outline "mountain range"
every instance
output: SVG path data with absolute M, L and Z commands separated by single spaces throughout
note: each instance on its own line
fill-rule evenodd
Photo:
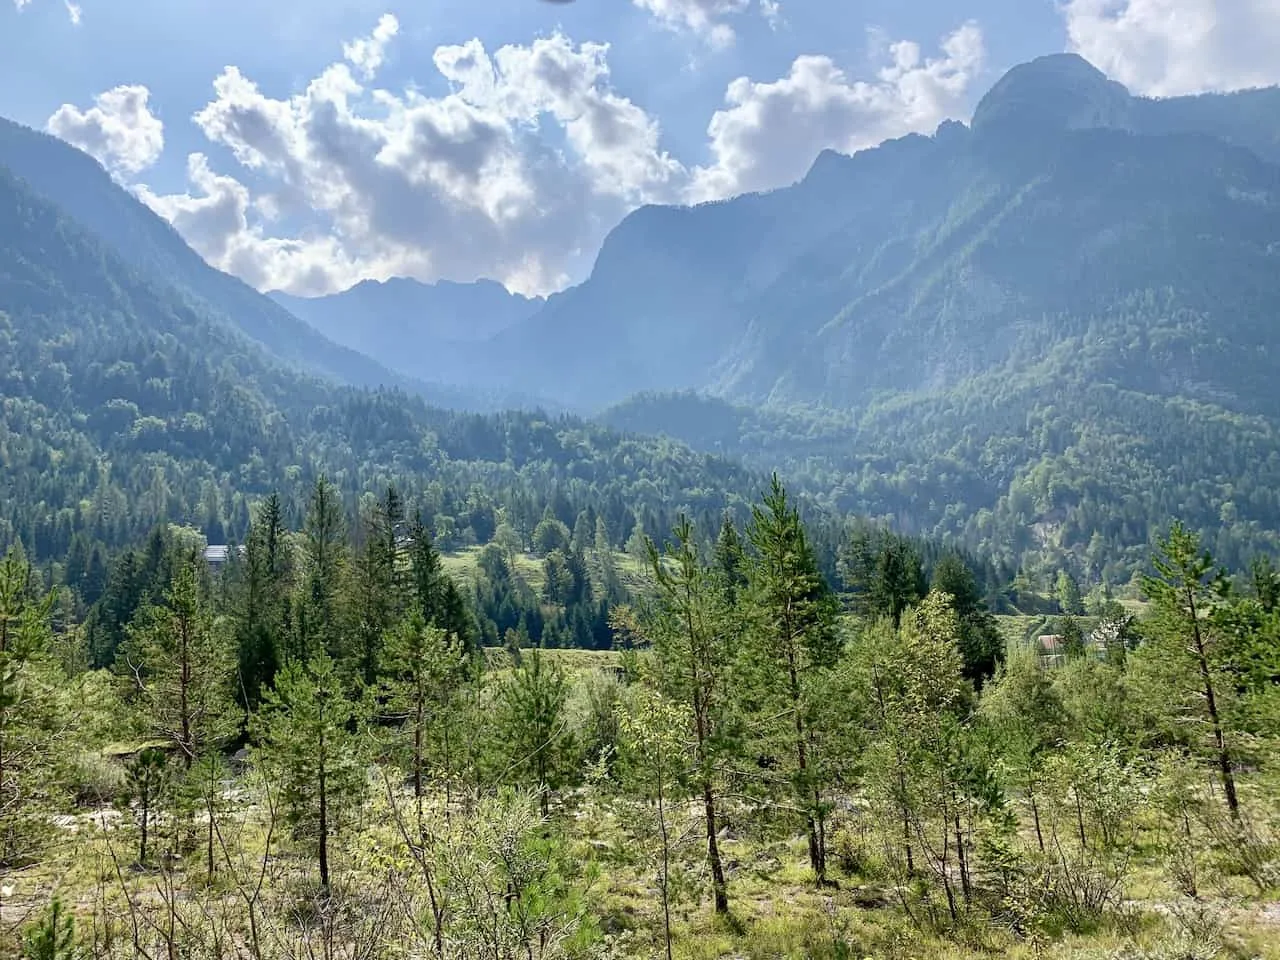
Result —
M 972 119 L 847 156 L 826 152 L 793 187 L 695 207 L 643 207 L 609 234 L 586 281 L 544 300 L 516 297 L 495 284 L 366 283 L 329 298 L 267 297 L 209 267 L 164 223 L 82 153 L 13 124 L 0 124 L 0 165 L 110 251 L 112 268 L 130 271 L 177 316 L 217 333 L 213 364 L 281 364 L 302 376 L 362 387 L 388 385 L 437 403 L 484 409 L 503 402 L 589 412 L 614 429 L 665 436 L 766 469 L 779 468 L 835 509 L 878 516 L 912 532 L 957 538 L 1006 562 L 1069 566 L 1089 578 L 1123 579 L 1137 567 L 1152 531 L 1178 514 L 1212 535 L 1223 559 L 1236 563 L 1255 549 L 1280 547 L 1280 329 L 1280 89 L 1157 100 L 1136 97 L 1076 56 L 1046 57 L 1009 71 L 980 102 Z M 61 275 L 55 262 L 22 289 L 56 286 Z

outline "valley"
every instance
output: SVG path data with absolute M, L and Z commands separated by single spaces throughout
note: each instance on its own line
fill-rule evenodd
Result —
M 695 206 L 643 204 L 608 234 L 587 279 L 547 296 L 517 296 L 498 283 L 370 279 L 325 297 L 260 291 L 210 265 L 117 174 L 55 137 L 0 119 L 0 955 L 42 960 L 184 957 L 196 960 L 576 960 L 766 958 L 1253 960 L 1280 957 L 1280 401 L 1280 89 L 1154 99 L 1134 95 L 1076 55 L 1052 55 L 1011 69 L 978 103 L 972 117 L 845 155 L 826 150 L 797 184 Z

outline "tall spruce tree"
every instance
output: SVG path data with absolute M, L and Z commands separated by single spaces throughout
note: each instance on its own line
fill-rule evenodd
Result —
M 245 556 L 235 588 L 237 593 L 236 626 L 239 654 L 240 678 L 240 695 L 246 707 L 252 709 L 259 702 L 262 689 L 271 684 L 287 649 L 291 596 L 293 592 L 293 563 L 281 498 L 273 492 L 263 502 L 256 513 L 245 546 Z
M 302 581 L 302 595 L 296 622 L 296 640 L 291 653 L 293 658 L 306 662 L 321 653 L 338 660 L 345 654 L 340 605 L 348 563 L 346 518 L 339 491 L 322 475 L 312 489 L 303 528 L 304 570 Z

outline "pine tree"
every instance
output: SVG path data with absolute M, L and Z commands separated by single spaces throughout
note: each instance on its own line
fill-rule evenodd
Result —
M 1168 535 L 1160 541 L 1152 562 L 1156 573 L 1142 577 L 1143 587 L 1154 607 L 1154 632 L 1157 645 L 1148 655 L 1163 658 L 1163 666 L 1177 674 L 1174 702 L 1182 698 L 1177 694 L 1194 693 L 1188 701 L 1200 704 L 1195 721 L 1207 722 L 1213 742 L 1212 747 L 1229 812 L 1234 819 L 1239 819 L 1240 813 L 1232 759 L 1220 704 L 1223 688 L 1216 680 L 1215 646 L 1218 640 L 1211 619 L 1215 606 L 1227 595 L 1229 586 L 1224 573 L 1216 567 L 1211 556 L 1201 549 L 1199 537 L 1175 522 Z
M 524 655 L 502 691 L 504 715 L 502 730 L 511 752 L 511 768 L 515 776 L 538 789 L 543 816 L 547 816 L 551 792 L 559 788 L 566 774 L 567 762 L 574 752 L 574 739 L 566 709 L 570 687 L 562 669 L 544 655 L 541 649 L 535 648 Z
M 362 746 L 363 735 L 360 712 L 344 693 L 332 659 L 322 652 L 307 662 L 289 661 L 278 675 L 274 688 L 267 693 L 258 721 L 259 758 L 280 786 L 285 815 L 296 835 L 312 845 L 316 855 L 320 885 L 327 895 L 331 887 L 330 843 L 362 805 L 367 792 L 367 778 Z
M 126 766 L 125 772 L 126 794 L 124 799 L 133 808 L 139 831 L 138 863 L 145 866 L 148 861 L 148 846 L 151 827 L 170 785 L 167 755 L 162 749 L 149 747 L 139 752 Z
M 994 673 L 1004 656 L 1004 642 L 996 623 L 986 605 L 971 567 L 957 553 L 948 552 L 939 559 L 933 570 L 930 589 L 949 596 L 960 622 L 961 632 L 960 647 L 963 660 L 965 677 L 979 686 Z
M 729 581 L 720 582 L 697 556 L 692 526 L 687 517 L 681 517 L 675 529 L 675 544 L 663 557 L 650 542 L 650 561 L 658 588 L 660 602 L 653 630 L 660 682 L 671 697 L 689 708 L 692 727 L 692 768 L 702 805 L 708 864 L 711 873 L 715 908 L 718 915 L 729 912 L 725 876 L 717 838 L 719 782 L 729 745 L 729 673 L 737 627 L 724 590 Z
M 418 804 L 419 833 L 422 829 L 422 801 L 425 796 L 430 765 L 429 752 L 435 739 L 439 739 L 446 790 L 452 774 L 454 744 L 450 742 L 454 708 L 459 686 L 465 683 L 468 663 L 459 641 L 438 627 L 427 625 L 416 610 L 405 618 L 388 637 L 384 710 L 388 716 L 404 719 L 396 732 L 396 752 L 404 756 Z
M 255 517 L 245 545 L 245 559 L 240 580 L 237 584 L 236 628 L 238 640 L 240 675 L 240 695 L 246 708 L 256 707 L 263 688 L 271 684 L 287 649 L 287 640 L 290 597 L 293 591 L 293 574 L 290 549 L 281 500 L 274 492 L 262 504 Z
M 404 607 L 400 581 L 397 569 L 397 531 L 403 520 L 403 509 L 396 489 L 391 486 L 383 498 L 367 509 L 362 519 L 365 542 L 356 563 L 353 578 L 354 597 L 352 605 L 358 644 L 360 670 L 364 683 L 371 688 L 376 684 L 382 664 L 384 636 L 400 618 Z
M 304 524 L 303 537 L 305 564 L 302 584 L 303 590 L 297 621 L 297 640 L 291 655 L 295 658 L 306 662 L 321 653 L 337 659 L 343 655 L 340 602 L 348 560 L 345 515 L 338 490 L 322 475 L 314 485 Z
M 816 737 L 812 727 L 817 709 L 814 692 L 823 686 L 817 674 L 830 669 L 840 657 L 841 641 L 835 625 L 839 607 L 821 574 L 797 512 L 775 474 L 762 505 L 754 507 L 748 538 L 753 549 L 748 568 L 749 592 L 752 611 L 751 647 L 748 658 L 757 685 L 761 688 L 766 717 L 787 717 L 792 765 L 791 780 L 796 804 L 804 811 L 810 863 L 819 884 L 826 880 L 825 787 L 822 758 L 815 755 Z
M 44 818 L 36 814 L 45 811 L 54 791 L 50 768 L 58 752 L 58 742 L 67 735 L 57 703 L 57 685 L 63 678 L 49 661 L 48 652 L 52 638 L 51 621 L 56 595 L 38 593 L 23 549 L 17 544 L 0 559 L 0 863 L 11 864 L 24 859 L 42 840 Z
M 42 916 L 34 922 L 24 935 L 22 956 L 23 960 L 74 960 L 78 955 L 76 945 L 76 926 L 74 913 L 66 907 L 61 898 L 55 894 Z
M 143 718 L 153 735 L 171 742 L 186 769 L 207 752 L 219 746 L 237 732 L 242 717 L 234 706 L 233 683 L 235 664 L 230 644 L 215 629 L 211 610 L 197 572 L 198 561 L 194 557 L 179 566 L 162 605 L 147 606 L 135 618 L 117 664 L 131 685 Z

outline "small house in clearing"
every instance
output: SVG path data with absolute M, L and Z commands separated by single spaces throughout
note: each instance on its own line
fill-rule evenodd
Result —
M 1046 668 L 1061 667 L 1065 662 L 1065 639 L 1062 635 L 1042 635 L 1037 638 L 1036 645 L 1036 651 L 1041 667 Z
M 228 545 L 209 545 L 204 548 L 203 555 L 205 562 L 214 570 L 220 569 L 229 561 L 231 549 Z M 237 548 L 237 555 L 243 558 L 247 549 L 242 545 Z

